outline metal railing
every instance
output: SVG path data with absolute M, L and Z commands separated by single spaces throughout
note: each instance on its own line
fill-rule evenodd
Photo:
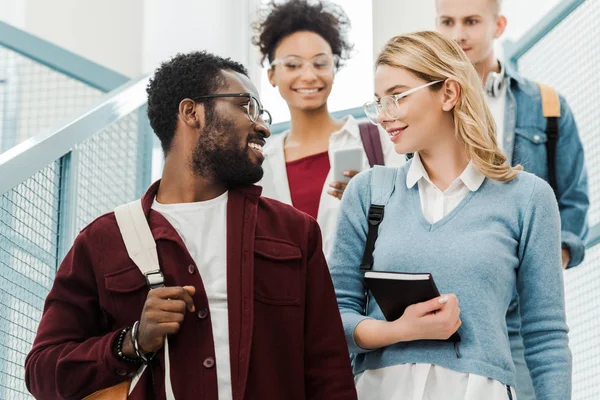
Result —
M 80 230 L 100 215 L 111 210 L 118 205 L 140 196 L 150 181 L 152 138 L 145 111 L 148 76 L 133 81 L 100 98 L 77 118 L 49 129 L 0 155 L 0 274 L 0 399 L 30 399 L 23 380 L 24 361 L 34 339 L 46 296 L 52 285 L 58 266 Z
M 591 228 L 584 264 L 565 272 L 565 287 L 568 323 L 570 328 L 570 344 L 573 354 L 573 400 L 598 399 L 600 394 L 600 337 L 596 334 L 600 329 L 600 244 L 600 134 L 600 100 L 598 96 L 600 84 L 597 78 L 600 61 L 600 2 L 596 0 L 565 0 L 560 3 L 518 42 L 505 46 L 505 53 L 508 60 L 515 65 L 524 77 L 548 84 L 557 89 L 566 99 L 573 111 L 584 147 L 590 187 L 590 202 L 589 221 Z
M 129 78 L 7 24 L 0 21 L 0 153 L 33 136 L 57 122 L 74 116 L 81 110 L 90 105 L 103 94 L 110 91 L 127 82 Z

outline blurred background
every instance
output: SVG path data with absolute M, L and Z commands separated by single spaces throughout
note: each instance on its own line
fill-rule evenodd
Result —
M 101 214 L 142 194 L 151 181 L 160 177 L 163 156 L 145 118 L 145 87 L 149 75 L 159 64 L 177 53 L 204 49 L 245 63 L 276 123 L 289 120 L 288 107 L 266 79 L 266 67 L 260 65 L 258 51 L 251 44 L 251 26 L 262 0 L 106 0 L 99 2 L 76 0 L 0 0 L 0 399 L 30 399 L 23 381 L 23 363 L 35 336 L 45 298 L 59 264 L 79 230 Z M 600 59 L 600 0 L 505 0 L 503 13 L 508 17 L 508 29 L 497 45 L 500 58 L 513 63 L 525 77 L 552 85 L 566 97 L 573 110 L 585 149 L 590 182 L 591 205 L 589 219 L 592 232 L 583 266 L 565 272 L 568 314 L 574 358 L 574 399 L 600 399 L 600 245 L 600 137 L 600 82 L 598 78 Z M 344 8 L 352 23 L 350 38 L 355 45 L 354 56 L 338 74 L 329 103 L 330 111 L 350 111 L 372 98 L 373 61 L 381 47 L 392 36 L 416 30 L 435 29 L 434 0 L 333 0 Z

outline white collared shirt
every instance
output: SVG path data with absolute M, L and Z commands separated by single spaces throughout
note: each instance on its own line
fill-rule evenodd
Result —
M 292 205 L 284 151 L 285 139 L 290 132 L 275 135 L 268 139 L 265 149 L 265 160 L 263 164 L 264 178 L 257 184 L 263 187 L 262 196 L 275 199 L 287 204 Z M 340 204 L 340 200 L 328 194 L 329 185 L 333 180 L 333 170 L 330 169 L 321 192 L 317 220 L 322 231 L 324 255 L 328 256 L 333 240 Z M 328 152 L 331 166 L 333 164 L 333 154 L 336 150 L 359 147 L 363 147 L 358 123 L 351 115 L 343 119 L 344 123 L 341 129 L 331 134 L 329 142 Z M 389 166 L 399 166 L 404 164 L 406 157 L 395 152 L 394 146 L 386 132 L 380 129 L 380 136 L 385 164 Z M 366 153 L 363 153 L 363 170 L 369 169 L 369 165 Z
M 446 190 L 442 191 L 435 186 L 430 179 L 417 152 L 414 157 L 411 165 L 407 174 L 406 184 L 409 189 L 418 183 L 419 194 L 420 198 L 422 211 L 428 222 L 434 223 L 440 220 L 451 212 L 467 195 L 471 191 L 477 191 L 485 179 L 484 175 L 477 171 L 471 161 L 467 166 L 463 172 Z
M 436 399 L 457 400 L 503 400 L 508 398 L 507 387 L 498 381 L 480 375 L 458 372 L 437 365 L 427 364 L 401 364 L 374 370 L 367 370 L 355 378 L 359 400 L 390 400 L 403 398 L 414 400 Z M 446 216 L 471 192 L 478 191 L 486 177 L 475 168 L 471 161 L 462 173 L 446 190 L 442 191 L 435 186 L 424 167 L 417 152 L 407 173 L 406 185 L 410 189 L 418 184 L 422 212 L 427 221 L 433 224 Z M 511 387 L 511 395 L 516 399 L 515 389 Z

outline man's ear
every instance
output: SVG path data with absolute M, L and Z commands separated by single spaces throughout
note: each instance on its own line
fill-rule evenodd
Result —
M 182 100 L 179 104 L 179 108 L 178 112 L 179 118 L 182 122 L 188 126 L 196 129 L 200 128 L 204 126 L 205 120 L 205 108 L 202 103 L 198 103 L 188 98 Z
M 500 15 L 497 17 L 496 24 L 496 28 L 495 32 L 494 39 L 497 39 L 501 37 L 505 31 L 507 24 L 507 19 L 504 15 Z
M 268 71 L 268 79 L 273 88 L 277 87 L 276 80 L 275 82 L 274 76 L 274 72 L 273 68 L 269 68 Z
M 452 110 L 455 106 L 459 99 L 461 94 L 461 87 L 457 81 L 451 79 L 447 79 L 444 83 L 441 90 L 442 96 L 442 110 L 447 112 Z

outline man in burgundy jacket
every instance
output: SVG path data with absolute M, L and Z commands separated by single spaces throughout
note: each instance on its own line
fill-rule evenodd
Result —
M 161 142 L 166 158 L 162 180 L 150 186 L 141 203 L 155 241 L 166 286 L 149 290 L 141 272 L 129 257 L 113 212 L 103 215 L 86 227 L 79 235 L 59 269 L 49 294 L 33 348 L 26 360 L 26 384 L 31 393 L 39 399 L 80 399 L 94 392 L 130 380 L 145 358 L 157 353 L 129 398 L 134 400 L 165 399 L 163 336 L 169 335 L 171 378 L 175 399 L 235 400 L 356 399 L 348 352 L 331 280 L 321 248 L 321 237 L 317 222 L 289 206 L 260 196 L 261 189 L 251 185 L 262 178 L 263 145 L 269 134 L 270 115 L 262 108 L 256 88 L 252 84 L 243 65 L 201 51 L 178 56 L 160 66 L 148 87 L 148 117 Z M 135 349 L 130 328 L 137 322 L 138 329 Z

